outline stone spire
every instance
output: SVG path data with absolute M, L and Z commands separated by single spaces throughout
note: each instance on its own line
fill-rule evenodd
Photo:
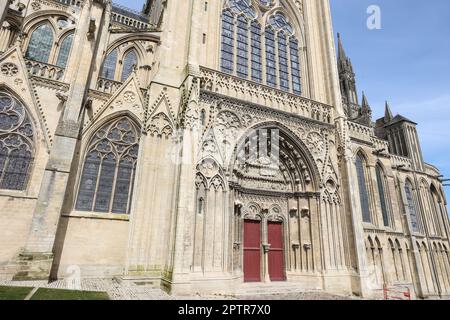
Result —
M 354 118 L 357 107 L 359 105 L 358 101 L 358 97 L 356 89 L 356 84 L 355 77 L 351 60 L 346 55 L 340 34 L 338 34 L 338 67 L 340 83 L 341 93 L 346 113 L 349 118 Z
M 165 6 L 165 4 L 167 0 L 146 0 L 141 13 L 147 16 L 148 16 L 150 25 L 157 28 L 160 27 Z
M 362 102 L 361 107 L 363 114 L 365 110 L 368 111 L 366 110 L 371 110 L 371 109 L 366 96 L 363 90 L 362 95 Z
M 368 126 L 372 124 L 372 110 L 369 104 L 366 96 L 363 90 L 362 95 L 362 100 L 361 107 L 360 112 L 359 110 L 360 115 L 357 121 L 365 125 L 369 125 Z
M 354 77 L 352 64 L 350 59 L 347 57 L 343 44 L 342 39 L 340 34 L 338 32 L 338 63 L 340 71 L 345 71 L 350 73 L 353 74 L 353 78 Z
M 152 3 L 155 1 L 153 0 L 146 0 L 146 2 L 143 6 L 142 13 L 148 15 L 149 15 L 151 9 Z
M 385 107 L 385 111 L 384 122 L 386 123 L 390 122 L 393 118 L 393 115 L 390 107 L 387 101 L 386 100 Z
M 341 38 L 340 33 L 337 34 L 338 40 L 338 57 L 340 61 L 345 60 L 347 60 L 347 58 L 342 42 Z

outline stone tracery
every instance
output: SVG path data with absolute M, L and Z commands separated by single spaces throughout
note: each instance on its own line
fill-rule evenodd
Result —
M 81 175 L 78 195 L 76 205 L 77 210 L 87 211 L 121 213 L 125 214 L 129 213 L 131 200 L 133 192 L 132 187 L 134 180 L 139 144 L 139 131 L 133 121 L 126 117 L 123 117 L 109 122 L 96 131 L 90 142 L 86 152 L 86 157 Z
M 0 93 L 0 189 L 19 190 L 25 190 L 29 173 L 33 159 L 34 147 L 34 130 L 28 113 L 23 104 L 7 92 L 2 90 Z

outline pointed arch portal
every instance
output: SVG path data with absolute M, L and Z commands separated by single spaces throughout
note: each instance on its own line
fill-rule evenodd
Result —
M 234 163 L 232 167 L 233 177 L 231 185 L 235 193 L 235 199 L 241 205 L 237 210 L 235 225 L 240 225 L 236 229 L 236 238 L 242 238 L 243 247 L 242 254 L 242 265 L 244 282 L 277 281 L 286 281 L 288 269 L 295 269 L 312 270 L 313 254 L 310 249 L 312 241 L 310 207 L 300 209 L 300 203 L 307 203 L 316 193 L 316 174 L 311 165 L 312 161 L 304 150 L 286 130 L 274 124 L 251 130 L 241 141 L 237 146 Z M 303 229 L 304 234 L 302 239 L 296 230 L 289 231 L 288 225 L 294 224 Z M 294 252 L 290 245 L 293 238 L 295 243 L 303 244 L 302 248 L 294 247 Z M 299 211 L 303 211 L 303 217 L 299 216 Z

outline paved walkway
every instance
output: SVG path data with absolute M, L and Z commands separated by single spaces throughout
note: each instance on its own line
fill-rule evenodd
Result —
M 141 286 L 124 286 L 111 279 L 84 279 L 79 283 L 70 283 L 65 280 L 59 280 L 49 283 L 46 281 L 0 281 L 0 285 L 9 286 L 17 286 L 36 287 L 60 289 L 67 289 L 71 288 L 79 290 L 90 291 L 100 291 L 107 292 L 111 299 L 116 300 L 213 300 L 217 299 L 232 300 L 342 300 L 353 299 L 352 297 L 338 296 L 320 292 L 293 292 L 282 294 L 266 294 L 262 295 L 253 293 L 240 295 L 236 297 L 234 296 L 211 295 L 179 296 L 171 296 L 159 289 Z

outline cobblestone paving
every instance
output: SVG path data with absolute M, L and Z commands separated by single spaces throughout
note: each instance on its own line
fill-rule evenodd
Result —
M 304 292 L 300 293 L 277 294 L 271 295 L 258 295 L 254 296 L 240 297 L 241 299 L 252 300 L 352 300 L 357 299 L 357 297 L 341 296 L 333 295 L 321 292 Z
M 36 287 L 62 289 L 74 288 L 79 290 L 90 291 L 102 291 L 107 292 L 111 299 L 116 300 L 214 300 L 218 299 L 223 300 L 343 300 L 354 299 L 354 297 L 337 296 L 321 292 L 305 292 L 301 293 L 295 292 L 283 294 L 267 294 L 261 295 L 257 294 L 241 295 L 237 296 L 213 295 L 171 296 L 159 289 L 136 286 L 124 286 L 111 279 L 83 279 L 80 284 L 71 286 L 66 280 L 60 280 L 49 283 L 46 281 L 5 281 L 0 280 L 0 285 L 9 286 L 17 286 Z

